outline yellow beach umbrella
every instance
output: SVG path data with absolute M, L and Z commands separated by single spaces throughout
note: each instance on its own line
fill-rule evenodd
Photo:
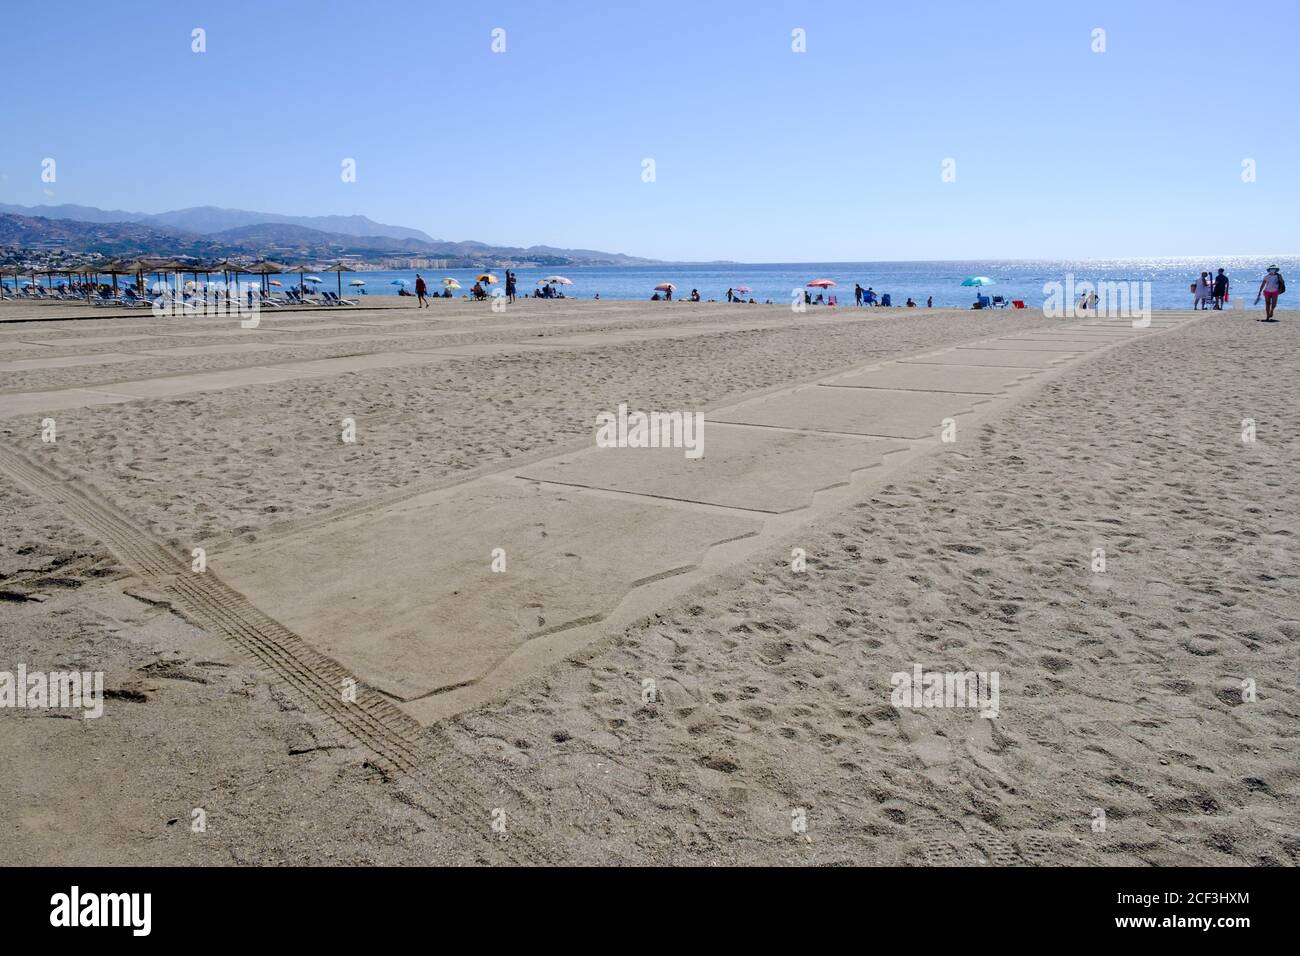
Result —
M 489 273 L 485 273 L 477 276 L 477 281 L 492 284 L 497 283 L 499 279 L 494 275 Z

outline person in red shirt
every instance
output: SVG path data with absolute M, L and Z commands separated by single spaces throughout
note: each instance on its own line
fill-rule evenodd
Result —
M 426 300 L 427 292 L 427 285 L 423 277 L 417 273 L 416 278 L 415 289 L 417 297 L 417 307 L 429 307 Z

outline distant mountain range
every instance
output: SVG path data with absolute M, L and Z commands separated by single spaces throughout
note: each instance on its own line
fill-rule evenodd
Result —
M 206 206 L 149 214 L 68 204 L 27 207 L 0 203 L 0 244 L 22 248 L 61 248 L 70 252 L 97 252 L 107 255 L 182 255 L 210 257 L 245 254 L 277 259 L 318 259 L 349 255 L 382 257 L 419 256 L 452 260 L 469 265 L 531 262 L 540 265 L 634 265 L 658 263 L 654 260 L 592 250 L 548 247 L 500 247 L 480 242 L 438 240 L 419 230 L 375 222 L 364 216 L 294 216 Z

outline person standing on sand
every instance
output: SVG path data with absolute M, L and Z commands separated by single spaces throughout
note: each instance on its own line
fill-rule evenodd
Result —
M 863 290 L 860 284 L 855 284 L 855 306 L 861 306 L 862 304 Z
M 1270 322 L 1275 321 L 1274 314 L 1276 308 L 1278 297 L 1286 291 L 1285 282 L 1278 266 L 1270 265 L 1260 285 L 1256 300 L 1256 305 L 1263 297 L 1267 316 L 1262 321 Z
M 1214 304 L 1213 308 L 1216 310 L 1222 310 L 1229 296 L 1229 280 L 1225 273 L 1224 268 L 1219 268 L 1213 282 L 1213 294 Z
M 415 286 L 417 298 L 417 307 L 429 307 L 426 300 L 427 292 L 427 285 L 423 277 L 417 273 Z
M 506 272 L 506 292 L 509 302 L 514 303 L 516 298 L 517 283 L 515 274 L 508 269 Z
M 927 298 L 927 308 L 933 308 L 933 299 L 932 295 Z
M 1211 297 L 1211 286 L 1208 272 L 1203 271 L 1194 286 L 1194 310 L 1198 308 L 1205 311 L 1209 306 L 1208 304 Z

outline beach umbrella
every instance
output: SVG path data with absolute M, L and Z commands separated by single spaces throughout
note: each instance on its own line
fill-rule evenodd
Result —
M 393 280 L 388 284 L 398 286 L 405 286 L 409 284 L 407 279 L 397 279 Z
M 277 287 L 282 287 L 283 284 L 278 280 L 271 280 L 269 283 L 270 286 Z M 187 283 L 187 285 L 193 285 L 192 281 L 191 283 Z
M 572 285 L 573 281 L 572 280 L 562 276 L 551 276 L 539 281 L 539 284 L 544 283 L 548 283 L 554 285 Z
M 751 291 L 750 287 L 742 285 L 733 288 L 734 293 L 735 292 L 743 293 L 747 294 Z
M 477 281 L 492 284 L 499 282 L 496 276 L 490 273 L 484 273 L 477 276 Z
M 262 275 L 264 285 L 268 280 L 270 275 L 281 274 L 291 271 L 289 266 L 282 263 L 269 260 L 265 260 L 243 270 L 248 273 Z
M 663 282 L 654 287 L 655 291 L 675 291 L 676 287 L 673 283 L 667 282 Z
M 455 278 L 449 277 L 444 277 L 441 281 L 447 289 L 461 289 L 461 284 Z
M 209 265 L 208 269 L 213 272 L 221 271 L 223 278 L 223 282 L 229 286 L 229 275 L 237 275 L 244 272 L 244 267 L 238 265 L 228 260 L 223 260 Z
M 974 287 L 978 288 L 983 286 L 995 284 L 995 280 L 985 276 L 972 276 L 962 281 L 961 285 L 965 287 Z
M 285 270 L 286 272 L 292 274 L 298 274 L 300 277 L 300 291 L 304 291 L 304 278 L 312 269 L 304 265 L 299 265 Z
M 328 272 L 329 271 L 336 271 L 336 277 L 338 294 L 340 298 L 342 290 L 341 285 L 341 273 L 344 271 L 352 272 L 357 271 L 345 262 L 340 261 L 330 265 L 321 267 L 320 271 Z
M 309 275 L 305 277 L 304 281 L 309 282 L 316 284 L 322 283 L 323 281 L 319 276 L 313 275 Z
M 806 286 L 813 288 L 817 288 L 823 290 L 827 290 L 835 286 L 837 284 L 832 280 L 823 278 L 810 281 Z
M 349 284 L 352 287 L 361 287 L 367 284 L 365 280 L 357 279 L 352 279 Z

